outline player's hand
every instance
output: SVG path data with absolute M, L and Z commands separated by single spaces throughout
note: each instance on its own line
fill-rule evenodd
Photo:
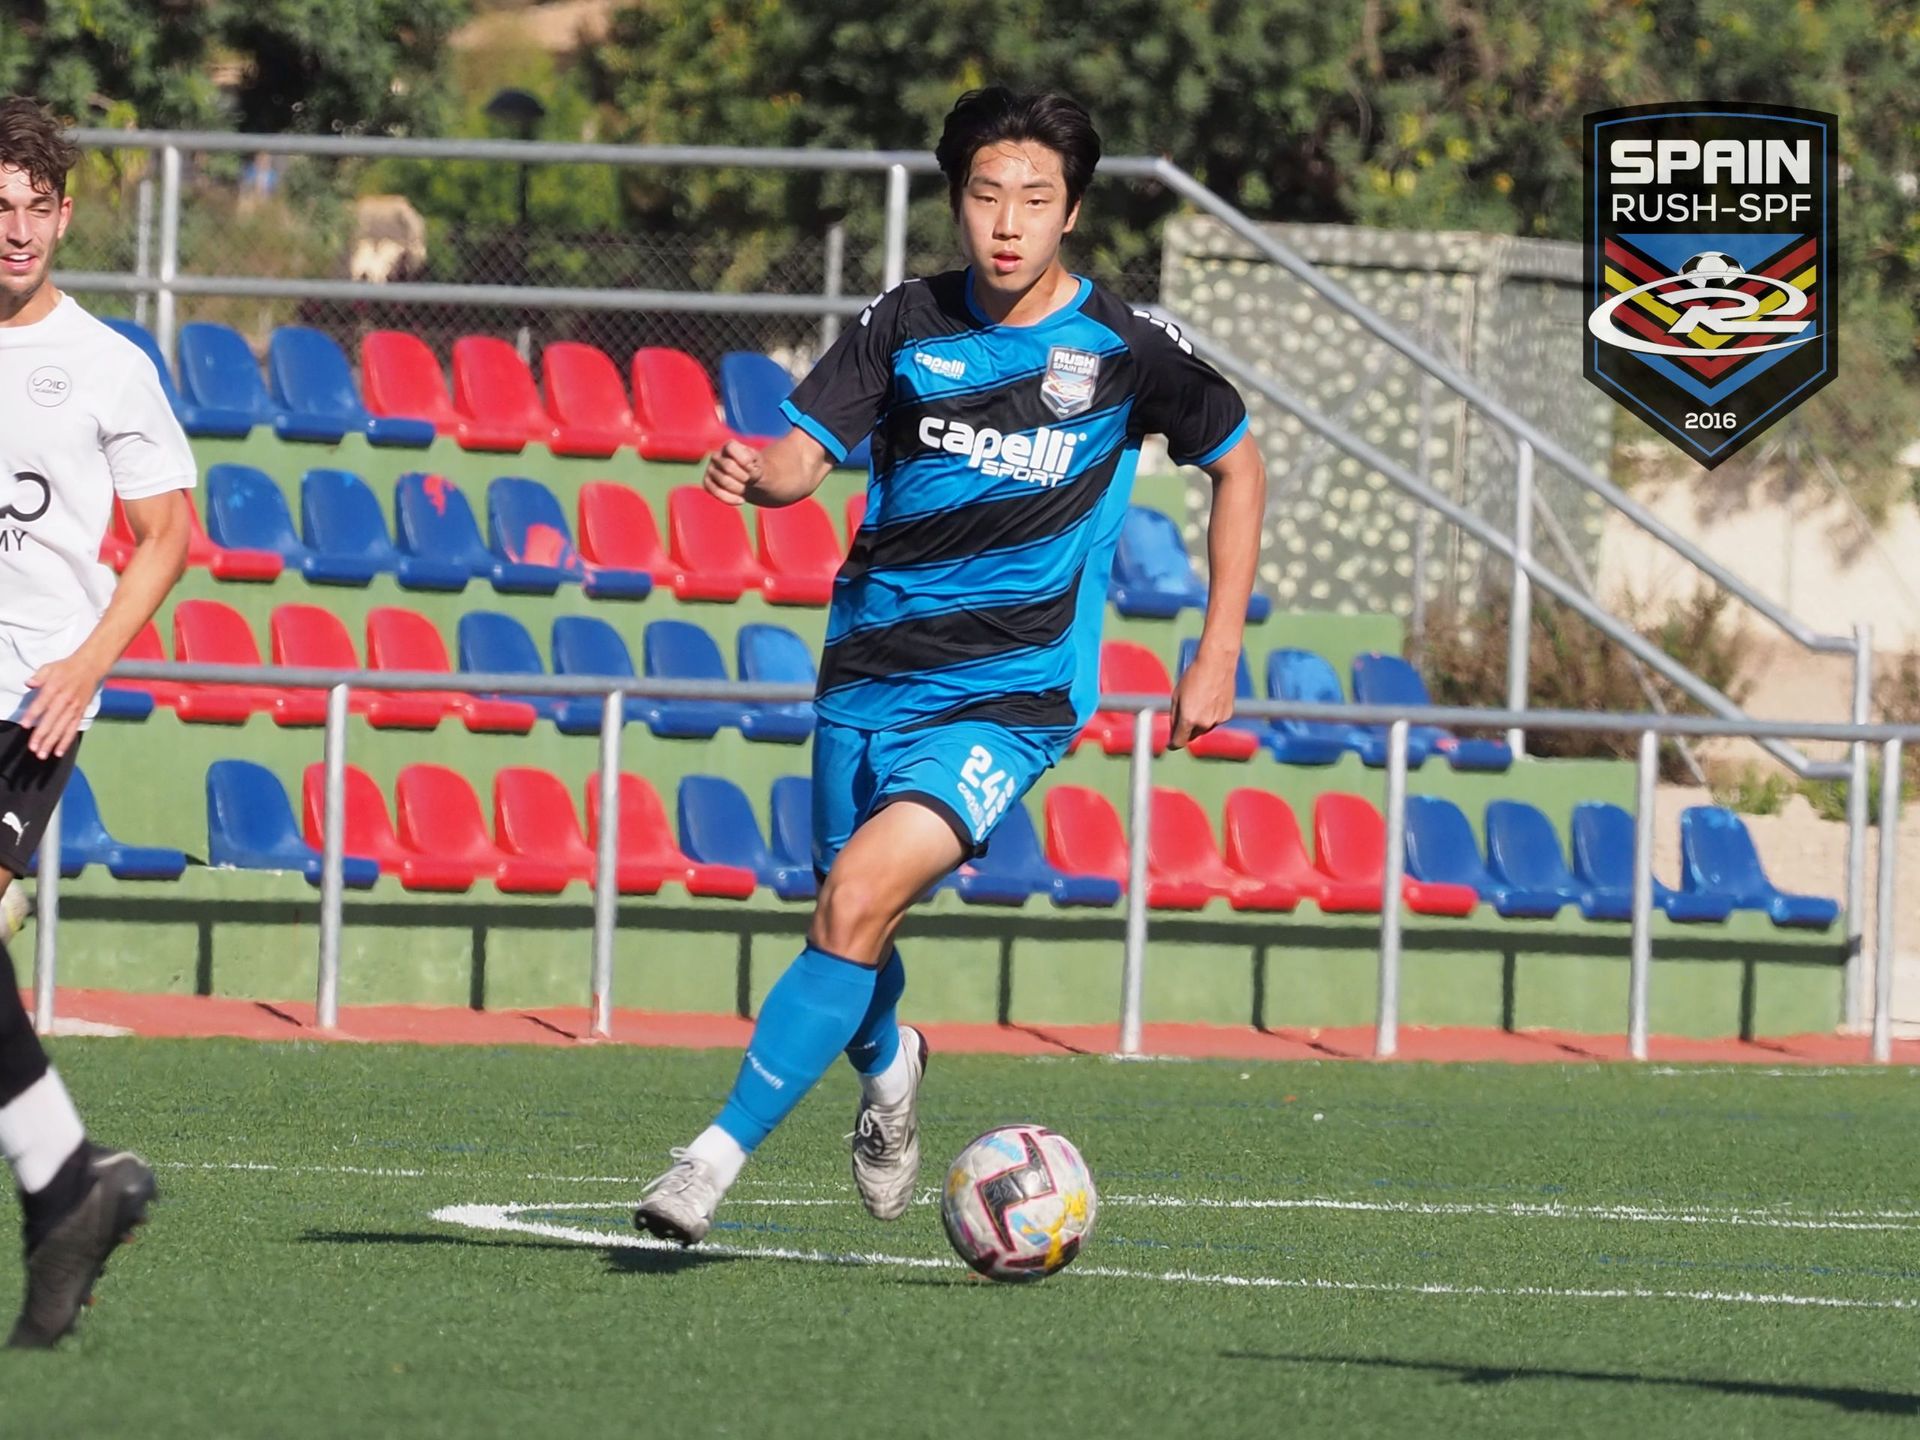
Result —
M 1223 661 L 1212 659 L 1203 650 L 1194 660 L 1173 690 L 1169 748 L 1179 750 L 1231 717 L 1235 697 L 1236 656 Z
M 29 732 L 28 749 L 41 760 L 65 755 L 78 733 L 82 721 L 110 666 L 101 665 L 83 652 L 42 666 L 25 682 L 33 694 L 19 722 Z
M 739 506 L 747 502 L 749 493 L 764 475 L 764 463 L 759 451 L 739 440 L 729 440 L 711 457 L 703 479 L 703 488 L 710 494 L 730 505 Z

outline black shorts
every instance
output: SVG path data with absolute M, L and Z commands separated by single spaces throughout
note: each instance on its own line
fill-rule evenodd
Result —
M 9 722 L 0 722 L 0 870 L 22 878 L 30 873 L 30 864 L 74 765 L 81 737 L 77 735 L 64 756 L 42 760 L 28 749 L 29 730 Z

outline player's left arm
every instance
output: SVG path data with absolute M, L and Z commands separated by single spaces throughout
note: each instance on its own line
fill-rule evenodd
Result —
M 1208 603 L 1196 656 L 1173 690 L 1170 747 L 1178 749 L 1227 720 L 1233 711 L 1237 670 L 1248 602 L 1253 588 L 1266 507 L 1266 468 L 1251 433 L 1245 433 L 1227 452 L 1202 468 L 1214 484 L 1208 527 L 1209 588 Z
M 121 502 L 137 544 L 105 612 L 81 646 L 68 658 L 41 666 L 26 682 L 34 692 L 20 723 L 31 731 L 28 748 L 41 759 L 65 755 L 106 675 L 158 609 L 184 571 L 191 527 L 186 491 L 172 489 L 150 497 Z

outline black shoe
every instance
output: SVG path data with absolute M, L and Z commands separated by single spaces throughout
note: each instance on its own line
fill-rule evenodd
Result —
M 92 1302 L 94 1288 L 113 1250 L 147 1219 L 147 1207 L 157 1193 L 153 1170 L 132 1152 L 111 1150 L 88 1143 L 91 1186 L 83 1197 L 26 1256 L 27 1286 L 23 1307 L 7 1343 L 10 1348 L 50 1348 L 74 1329 L 81 1309 Z

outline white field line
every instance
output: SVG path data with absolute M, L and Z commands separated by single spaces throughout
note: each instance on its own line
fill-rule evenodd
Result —
M 1102 1207 L 1155 1210 L 1304 1211 L 1656 1224 L 1721 1225 L 1812 1231 L 1902 1231 L 1920 1229 L 1920 1210 L 1802 1210 L 1771 1208 L 1618 1204 L 1580 1205 L 1555 1202 L 1435 1202 L 1355 1199 L 1323 1196 L 1283 1197 L 1224 1197 L 1102 1193 Z M 819 1208 L 845 1206 L 851 1194 L 843 1188 L 781 1181 L 743 1181 L 728 1199 L 735 1208 Z M 161 1168 L 258 1173 L 323 1174 L 381 1178 L 472 1181 L 474 1176 L 409 1168 L 301 1165 L 237 1161 L 161 1164 Z M 520 1177 L 530 1183 L 617 1185 L 639 1190 L 651 1183 L 653 1176 L 573 1175 L 533 1172 Z M 939 1192 L 925 1189 L 916 1198 L 919 1203 L 933 1203 Z M 810 1194 L 756 1193 L 764 1190 L 807 1190 Z
M 1363 1282 L 1314 1277 L 1253 1276 L 1174 1270 L 1157 1271 L 1090 1265 L 1070 1267 L 1063 1275 L 1235 1288 L 1477 1298 L 1539 1298 L 1561 1300 L 1683 1300 L 1703 1303 L 1855 1310 L 1920 1311 L 1920 1299 L 1897 1298 L 1880 1300 L 1739 1291 L 1656 1290 L 1634 1287 L 1599 1289 L 1531 1286 L 1502 1287 L 1440 1282 Z M 555 1204 L 456 1204 L 435 1210 L 430 1218 L 439 1223 L 487 1232 L 520 1233 L 593 1247 L 679 1252 L 678 1245 L 638 1234 L 576 1227 L 523 1218 L 525 1211 L 564 1209 L 625 1209 L 628 1202 L 562 1202 Z M 777 1260 L 848 1267 L 878 1267 L 970 1273 L 957 1260 L 862 1251 L 839 1252 L 781 1247 L 702 1243 L 697 1253 L 734 1258 Z

